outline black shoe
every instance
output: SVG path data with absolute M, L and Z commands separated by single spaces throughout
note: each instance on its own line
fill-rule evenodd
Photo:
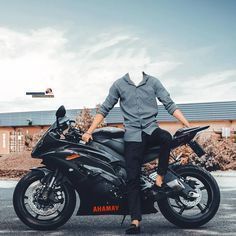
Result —
M 140 226 L 136 226 L 135 224 L 131 224 L 129 228 L 127 229 L 126 230 L 126 234 L 140 234 Z

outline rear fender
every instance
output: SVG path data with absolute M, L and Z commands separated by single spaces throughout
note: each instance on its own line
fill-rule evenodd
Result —
M 195 140 L 191 140 L 188 144 L 191 148 L 197 155 L 199 157 L 203 156 L 205 153 L 206 155 L 206 153 L 199 143 Z
M 196 134 L 210 127 L 211 126 L 202 126 L 204 127 L 199 127 L 187 128 L 182 131 L 177 131 L 173 136 L 172 145 L 172 149 L 176 148 L 177 147 L 188 143 L 194 138 Z

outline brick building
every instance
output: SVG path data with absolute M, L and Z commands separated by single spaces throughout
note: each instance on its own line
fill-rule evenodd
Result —
M 11 152 L 16 152 L 24 149 L 24 139 L 26 134 L 32 135 L 37 133 L 44 132 L 55 120 L 55 110 L 50 111 L 40 111 L 22 112 L 0 113 L 0 154 L 5 154 Z M 225 126 L 233 133 L 236 131 L 236 101 L 225 101 L 223 102 L 190 103 L 184 104 L 177 104 L 186 117 L 190 122 L 191 126 L 198 126 L 211 125 L 207 132 L 212 132 L 214 131 L 220 133 Z M 168 114 L 163 105 L 159 105 L 158 110 L 158 123 L 160 127 L 167 130 L 173 134 L 178 129 L 182 127 L 182 126 L 175 118 Z M 119 107 L 114 107 L 107 116 L 105 120 L 108 126 L 123 127 L 123 118 Z M 67 116 L 73 119 L 80 113 L 81 109 L 71 109 L 67 111 Z M 92 114 L 95 114 L 95 107 L 92 111 Z

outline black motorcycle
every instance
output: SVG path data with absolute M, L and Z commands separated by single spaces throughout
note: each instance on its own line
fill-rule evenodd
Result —
M 72 215 L 76 207 L 76 190 L 79 198 L 77 215 L 121 215 L 125 216 L 129 214 L 128 209 L 124 152 L 124 129 L 112 127 L 97 128 L 93 133 L 93 139 L 86 143 L 82 139 L 83 132 L 75 126 L 75 122 L 67 118 L 65 109 L 63 105 L 56 111 L 56 121 L 44 134 L 32 151 L 32 158 L 42 158 L 42 167 L 34 168 L 19 181 L 14 191 L 13 200 L 14 208 L 17 215 L 26 225 L 34 229 L 45 230 L 54 229 L 66 223 Z M 166 187 L 161 194 L 154 194 L 151 190 L 156 178 L 156 167 L 150 170 L 146 170 L 143 165 L 140 180 L 142 204 L 142 214 L 155 213 L 159 210 L 168 221 L 182 228 L 192 228 L 201 226 L 211 220 L 217 212 L 220 202 L 220 192 L 217 183 L 210 173 L 200 167 L 192 165 L 181 165 L 179 159 L 171 152 L 173 160 L 169 166 L 165 179 Z M 189 145 L 199 157 L 205 154 L 204 150 L 194 139 L 197 133 L 209 127 L 181 128 L 173 136 L 172 149 L 185 144 Z M 150 146 L 145 154 L 143 164 L 157 159 L 159 154 L 159 146 Z

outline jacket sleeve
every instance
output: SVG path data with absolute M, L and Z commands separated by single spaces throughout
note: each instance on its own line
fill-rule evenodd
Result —
M 112 85 L 109 90 L 109 94 L 107 96 L 105 100 L 100 107 L 97 112 L 97 114 L 102 114 L 105 118 L 109 112 L 114 106 L 118 101 L 119 97 L 120 97 L 118 87 L 117 89 L 116 80 Z
M 154 77 L 155 90 L 156 96 L 160 102 L 164 105 L 165 109 L 167 110 L 169 114 L 173 115 L 174 111 L 179 108 L 171 98 L 169 93 L 160 81 L 159 79 L 155 78 Z

